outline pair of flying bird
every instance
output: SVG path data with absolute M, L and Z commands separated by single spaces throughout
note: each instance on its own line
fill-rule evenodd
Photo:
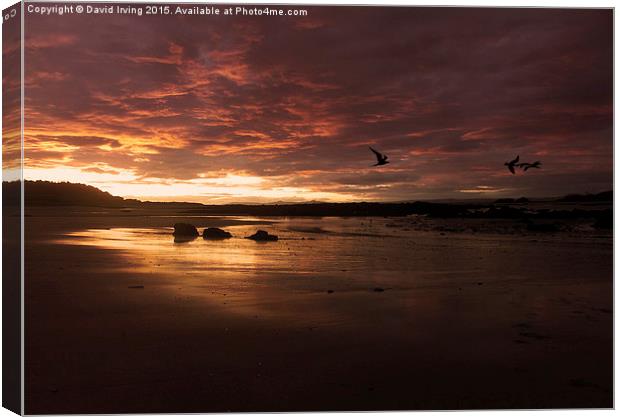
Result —
M 531 168 L 535 168 L 539 169 L 541 167 L 541 163 L 540 161 L 536 161 L 532 163 L 522 162 L 524 163 L 519 163 L 519 155 L 517 155 L 517 156 L 514 160 L 507 162 L 504 163 L 512 174 L 515 174 L 515 167 L 521 168 L 524 172 Z

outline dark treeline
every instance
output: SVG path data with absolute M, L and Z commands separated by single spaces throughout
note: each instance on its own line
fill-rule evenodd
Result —
M 91 207 L 124 208 L 158 206 L 176 206 L 185 207 L 202 206 L 197 203 L 161 203 L 145 202 L 135 199 L 127 199 L 116 196 L 92 186 L 83 184 L 66 182 L 32 181 L 24 181 L 24 198 L 26 206 L 82 206 Z M 11 182 L 3 182 L 2 190 L 4 200 L 8 197 L 10 202 L 19 203 L 19 198 L 11 198 L 19 195 L 20 187 L 20 182 L 15 181 Z
M 141 203 L 137 200 L 127 200 L 121 197 L 114 196 L 95 187 L 87 185 L 66 182 L 56 183 L 44 181 L 25 181 L 24 188 L 24 198 L 26 206 L 89 206 L 120 207 L 135 206 Z M 3 199 L 8 196 L 19 195 L 20 187 L 20 182 L 14 181 L 12 182 L 3 182 L 2 193 L 3 191 Z M 10 197 L 11 202 L 16 200 Z

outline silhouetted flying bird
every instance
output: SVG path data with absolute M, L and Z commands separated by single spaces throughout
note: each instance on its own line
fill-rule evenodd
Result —
M 377 163 L 371 166 L 378 166 L 388 164 L 389 162 L 387 161 L 388 157 L 388 156 L 381 153 L 369 146 L 369 148 L 375 155 L 377 159 Z
M 509 171 L 513 174 L 515 174 L 515 170 L 514 169 L 515 165 L 519 162 L 519 155 L 517 155 L 517 157 L 513 160 L 509 162 L 505 162 L 504 165 L 508 167 Z
M 519 168 L 520 167 L 525 171 L 526 171 L 530 168 L 535 168 L 539 169 L 541 165 L 541 163 L 540 161 L 536 161 L 533 163 L 525 163 L 519 164 Z

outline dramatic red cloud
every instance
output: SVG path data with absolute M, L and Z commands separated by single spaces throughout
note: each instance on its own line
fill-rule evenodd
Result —
M 296 200 L 399 200 L 485 196 L 543 196 L 600 191 L 612 188 L 612 10 L 598 10 L 335 7 L 309 7 L 307 17 L 141 16 L 98 15 L 26 16 L 26 178 L 86 182 L 120 195 L 163 200 L 189 200 L 207 202 Z M 519 153 L 523 161 L 543 160 L 543 170 L 512 176 L 502 164 Z M 389 155 L 391 163 L 379 169 L 370 167 L 374 162 L 368 144 Z

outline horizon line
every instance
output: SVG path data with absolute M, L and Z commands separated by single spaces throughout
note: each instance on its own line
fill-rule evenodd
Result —
M 403 204 L 419 202 L 437 203 L 446 202 L 461 202 L 492 201 L 511 200 L 515 201 L 524 199 L 535 202 L 553 201 L 571 196 L 593 196 L 609 192 L 613 193 L 613 188 L 597 192 L 578 192 L 560 195 L 535 197 L 528 197 L 524 195 L 516 197 L 486 197 L 482 196 L 478 197 L 465 197 L 461 198 L 455 197 L 389 200 L 380 201 L 376 200 L 336 201 L 307 200 L 305 201 L 272 201 L 268 202 L 250 201 L 235 201 L 223 203 L 215 203 L 197 202 L 177 200 L 154 200 L 137 198 L 132 196 L 123 196 L 115 195 L 96 186 L 83 183 L 67 181 L 29 180 L 28 179 L 7 181 L 3 179 L 2 184 L 19 183 L 30 183 L 64 184 L 79 185 L 93 188 L 114 198 L 119 198 L 125 201 L 129 202 L 133 201 L 141 203 L 158 204 L 181 204 L 211 206 L 252 205 L 266 206 L 269 205 L 292 205 L 315 204 Z

